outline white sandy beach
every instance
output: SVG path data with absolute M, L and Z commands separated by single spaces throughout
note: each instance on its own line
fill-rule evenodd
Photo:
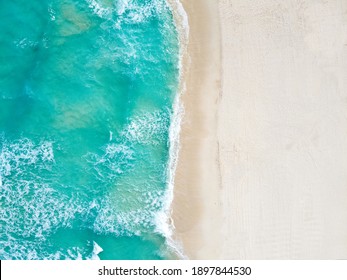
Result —
M 181 147 L 175 180 L 173 215 L 176 231 L 175 238 L 182 243 L 187 258 L 196 259 L 347 259 L 347 0 L 290 0 L 286 1 L 266 0 L 181 0 L 188 15 L 190 30 L 188 50 L 189 58 L 185 58 L 184 79 L 187 89 L 182 98 L 186 113 L 182 124 Z

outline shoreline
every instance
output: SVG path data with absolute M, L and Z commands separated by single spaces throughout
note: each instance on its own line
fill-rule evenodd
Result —
M 221 248 L 221 232 L 214 230 L 221 227 L 222 219 L 221 215 L 219 166 L 217 134 L 217 109 L 220 92 L 220 74 L 221 70 L 220 59 L 220 44 L 218 16 L 218 5 L 211 1 L 205 0 L 199 2 L 183 0 L 181 2 L 188 16 L 189 24 L 189 35 L 188 44 L 184 48 L 182 63 L 180 102 L 184 109 L 184 113 L 181 123 L 179 141 L 178 160 L 174 180 L 172 211 L 171 216 L 173 220 L 173 239 L 179 248 L 184 248 L 183 252 L 184 256 L 190 259 L 215 258 L 220 258 Z M 200 201 L 204 201 L 203 205 Z

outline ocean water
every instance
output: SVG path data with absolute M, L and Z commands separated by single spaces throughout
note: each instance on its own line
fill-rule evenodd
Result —
M 0 259 L 165 259 L 173 257 L 165 232 L 165 205 L 167 197 L 170 154 L 169 132 L 173 114 L 173 106 L 178 87 L 179 73 L 179 42 L 171 10 L 164 0 L 12 0 L 0 2 L 0 255 Z

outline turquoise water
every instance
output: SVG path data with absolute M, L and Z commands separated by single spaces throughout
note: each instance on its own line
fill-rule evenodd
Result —
M 13 0 L 0 2 L 0 228 L 0 259 L 164 259 L 172 257 L 158 219 L 163 210 L 168 179 L 169 147 L 169 129 L 178 82 L 179 43 L 171 12 L 164 0 Z

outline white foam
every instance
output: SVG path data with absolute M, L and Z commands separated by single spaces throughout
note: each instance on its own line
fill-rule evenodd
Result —
M 123 14 L 124 14 L 124 13 L 128 7 L 130 2 L 130 0 L 119 0 L 121 1 L 117 1 L 116 8 L 116 12 L 118 16 L 119 14 L 119 16 Z
M 186 55 L 188 40 L 189 42 L 189 31 L 190 29 L 188 16 L 180 0 L 166 0 L 167 3 L 172 13 L 177 31 L 178 33 L 180 44 L 180 54 L 181 58 L 185 55 Z M 180 62 L 182 62 L 182 59 L 180 59 Z
M 93 240 L 93 244 L 94 250 L 93 248 L 93 253 L 97 255 L 98 254 L 102 252 L 104 250 L 94 241 Z
M 153 226 L 153 211 L 146 209 L 139 209 L 122 211 L 114 206 L 108 198 L 102 205 L 94 222 L 93 229 L 96 232 L 101 234 L 108 233 L 112 233 L 116 235 L 128 236 L 139 235 L 144 231 L 152 226 Z
M 25 260 L 61 260 L 59 259 L 73 260 L 82 259 L 82 255 L 87 250 L 75 247 L 69 248 L 65 250 L 56 251 L 55 253 L 48 252 L 40 248 L 38 251 L 38 247 L 41 245 L 38 240 L 32 241 L 26 241 L 24 240 L 19 242 L 13 238 L 9 237 L 8 240 L 0 240 L 0 259 Z
M 158 214 L 157 219 L 157 230 L 163 234 L 166 238 L 168 246 L 182 259 L 187 259 L 183 252 L 182 246 L 173 239 L 173 233 L 175 228 L 173 219 L 171 217 L 172 209 L 171 207 L 174 195 L 174 180 L 177 164 L 180 146 L 179 139 L 180 137 L 181 123 L 184 113 L 184 108 L 180 101 L 180 97 L 185 91 L 185 84 L 183 78 L 182 60 L 187 54 L 187 48 L 189 37 L 189 26 L 188 17 L 180 1 L 178 0 L 166 0 L 174 16 L 174 18 L 179 35 L 180 47 L 180 57 L 179 64 L 180 74 L 179 72 L 180 80 L 179 90 L 176 95 L 173 108 L 173 112 L 171 118 L 169 134 L 170 145 L 169 156 L 170 154 L 167 172 L 168 181 L 167 184 L 167 190 L 165 196 L 165 200 L 163 212 L 166 215 Z
M 51 21 L 55 21 L 56 17 L 55 16 L 56 14 L 54 10 L 51 5 L 49 5 L 48 10 L 48 12 L 50 16 Z
M 44 176 L 40 178 L 41 170 L 45 174 L 50 171 L 51 167 L 54 162 L 53 143 L 46 141 L 41 141 L 38 145 L 28 139 L 24 138 L 10 142 L 3 139 L 2 146 L 0 152 L 0 166 L 1 188 L 0 197 L 2 201 L 2 206 L 0 210 L 1 221 L 10 239 L 12 235 L 26 237 L 33 237 L 37 240 L 45 240 L 45 237 L 60 227 L 70 227 L 76 214 L 85 212 L 86 208 L 81 201 L 77 198 L 72 199 L 55 190 L 50 187 L 50 181 Z M 33 165 L 38 172 L 34 174 L 30 171 Z
M 104 146 L 103 149 L 104 151 L 102 155 L 95 153 L 87 153 L 84 157 L 92 166 L 95 171 L 95 176 L 101 180 L 105 182 L 105 178 L 110 182 L 127 169 L 132 166 L 133 156 L 134 152 L 131 148 L 124 144 L 118 144 L 111 142 Z
M 111 14 L 112 14 L 112 10 L 111 9 L 102 7 L 102 5 L 98 2 L 95 0 L 87 0 L 87 4 L 88 3 L 90 8 L 93 10 L 94 14 L 95 14 L 101 18 L 105 19 L 109 19 Z
M 22 38 L 24 39 L 14 41 L 15 45 L 18 47 L 23 49 L 28 48 L 32 48 L 37 46 L 38 44 L 39 43 L 34 41 L 27 39 L 29 38 Z
M 134 142 L 142 144 L 159 144 L 159 142 L 165 139 L 165 133 L 166 133 L 169 121 L 169 110 L 159 110 L 149 113 L 145 113 L 141 115 L 135 117 L 130 120 L 130 122 L 121 134 L 127 138 L 130 142 Z
M 93 242 L 93 249 L 92 256 L 89 258 L 92 260 L 100 260 L 99 256 L 97 255 L 102 252 L 103 252 L 103 250 L 94 240 Z
M 107 20 L 112 21 L 114 28 L 121 29 L 121 24 L 124 23 L 131 24 L 144 22 L 151 18 L 154 14 L 159 15 L 163 14 L 163 10 L 166 6 L 165 4 L 165 0 L 153 0 L 149 2 L 145 3 L 129 0 L 119 0 L 114 3 L 112 7 L 104 7 L 99 1 L 95 0 L 86 0 L 93 12 L 95 14 L 101 18 Z M 116 21 L 113 21 L 112 16 L 113 15 L 117 15 Z
M 26 138 L 23 138 L 16 141 L 9 143 L 3 139 L 3 144 L 0 153 L 0 173 L 4 176 L 9 176 L 14 170 L 18 170 L 22 167 L 29 165 L 35 165 L 40 167 L 44 167 L 48 163 L 54 161 L 53 147 L 53 143 L 48 141 L 42 141 L 38 144 L 35 144 L 30 140 Z
M 77 248 L 71 248 L 67 251 L 52 254 L 38 249 L 40 242 L 45 242 L 46 237 L 54 233 L 56 229 L 63 227 L 71 227 L 76 216 L 89 218 L 98 213 L 94 224 L 88 227 L 100 233 L 113 233 L 123 235 L 129 235 L 140 234 L 142 227 L 147 227 L 151 218 L 149 211 L 134 211 L 128 212 L 117 211 L 109 198 L 102 200 L 95 199 L 88 203 L 76 196 L 68 197 L 57 190 L 51 188 L 48 181 L 33 174 L 28 176 L 27 168 L 34 164 L 39 169 L 47 167 L 43 164 L 54 164 L 53 143 L 42 142 L 37 145 L 29 140 L 20 140 L 9 142 L 3 141 L 0 153 L 0 167 L 1 189 L 0 196 L 3 207 L 0 207 L 1 225 L 5 229 L 0 241 L 0 248 L 8 248 L 0 250 L 0 257 L 7 259 L 55 259 L 59 258 L 80 259 L 87 253 Z M 123 158 L 126 162 L 133 153 L 127 146 L 110 143 L 104 147 L 103 159 L 111 164 L 114 158 Z M 98 244 L 93 244 L 93 260 L 102 250 Z M 30 243 L 12 236 L 34 237 L 36 243 Z M 21 178 L 24 173 L 26 179 Z M 7 171 L 6 165 L 10 166 Z

